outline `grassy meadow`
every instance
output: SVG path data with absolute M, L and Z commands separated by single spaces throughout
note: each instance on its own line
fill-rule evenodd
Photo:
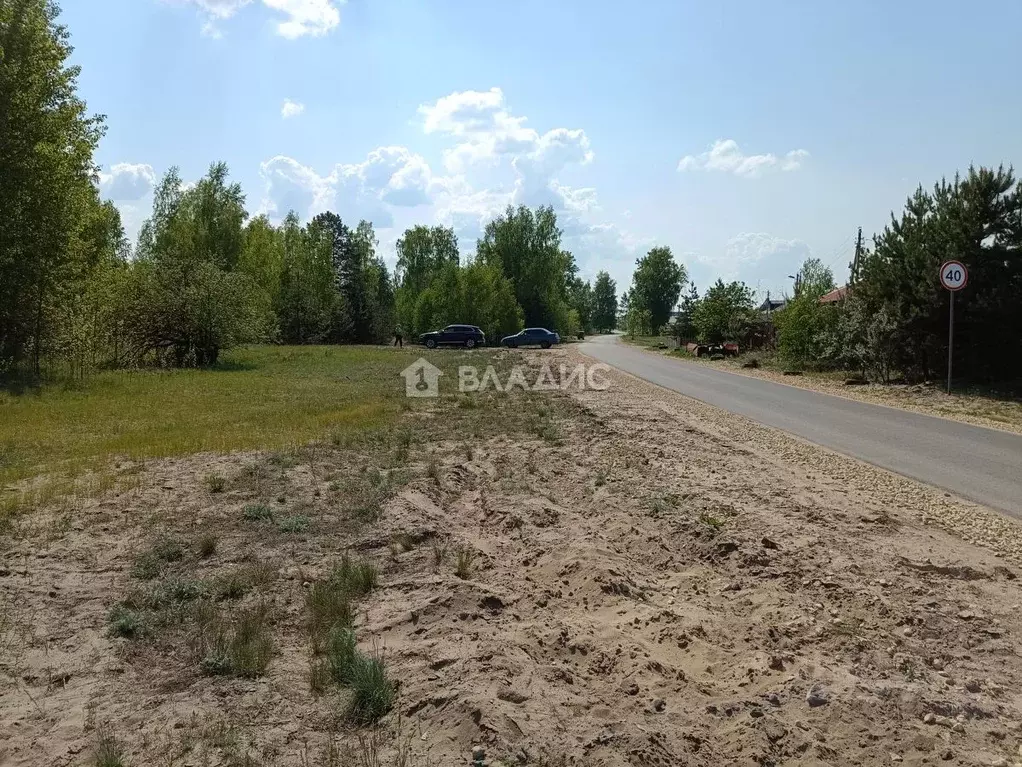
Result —
M 117 463 L 190 454 L 195 452 L 286 448 L 317 439 L 343 439 L 348 435 L 388 425 L 408 404 L 400 372 L 425 351 L 417 348 L 334 346 L 273 347 L 263 346 L 234 350 L 216 368 L 199 370 L 131 370 L 102 372 L 74 385 L 50 385 L 17 393 L 0 389 L 0 514 L 68 492 L 84 492 L 83 482 L 91 482 L 101 490 L 125 479 L 118 476 Z M 490 363 L 477 355 L 492 355 L 490 351 L 463 352 L 444 350 L 428 355 L 456 381 L 456 367 L 471 355 L 474 362 Z

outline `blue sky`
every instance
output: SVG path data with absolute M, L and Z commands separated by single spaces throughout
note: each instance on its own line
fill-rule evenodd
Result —
M 718 277 L 743 279 L 762 293 L 790 288 L 788 277 L 807 255 L 819 256 L 843 278 L 857 227 L 872 236 L 921 181 L 927 185 L 970 164 L 1022 164 L 1022 75 L 1017 56 L 1017 30 L 1022 29 L 1022 4 L 1016 0 L 977 2 L 735 2 L 522 0 L 507 4 L 478 0 L 64 0 L 62 20 L 71 30 L 82 90 L 91 110 L 107 115 L 108 131 L 98 153 L 103 193 L 118 204 L 132 236 L 149 211 L 152 181 L 176 164 L 186 181 L 199 178 L 212 161 L 225 160 L 246 191 L 249 211 L 279 219 L 293 206 L 305 218 L 329 207 L 354 224 L 360 217 L 374 221 L 387 260 L 401 231 L 417 222 L 454 225 L 465 253 L 471 251 L 483 223 L 510 203 L 553 204 L 585 277 L 605 268 L 626 289 L 636 258 L 653 245 L 669 245 L 701 289 Z

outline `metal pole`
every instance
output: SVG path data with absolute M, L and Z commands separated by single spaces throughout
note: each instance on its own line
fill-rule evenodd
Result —
M 955 291 L 949 291 L 950 300 L 949 309 L 949 331 L 948 354 L 948 361 L 947 394 L 951 395 L 952 377 L 953 341 L 954 305 L 954 299 Z

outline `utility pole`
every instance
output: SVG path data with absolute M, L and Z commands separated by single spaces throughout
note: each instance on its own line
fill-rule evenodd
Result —
M 860 264 L 860 259 L 863 253 L 862 227 L 858 227 L 858 231 L 853 261 L 851 265 L 849 284 L 854 284 L 858 278 L 858 272 Z

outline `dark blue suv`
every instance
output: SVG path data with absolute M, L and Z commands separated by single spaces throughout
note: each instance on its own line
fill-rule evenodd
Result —
M 502 344 L 510 348 L 517 348 L 521 346 L 539 346 L 545 349 L 550 348 L 552 345 L 560 343 L 560 338 L 558 334 L 543 328 L 526 328 L 518 333 L 502 338 Z
M 432 349 L 442 345 L 454 345 L 463 346 L 470 349 L 479 346 L 485 346 L 486 340 L 483 332 L 478 326 L 464 325 L 449 325 L 442 330 L 425 333 L 420 336 L 420 342 L 428 348 Z

